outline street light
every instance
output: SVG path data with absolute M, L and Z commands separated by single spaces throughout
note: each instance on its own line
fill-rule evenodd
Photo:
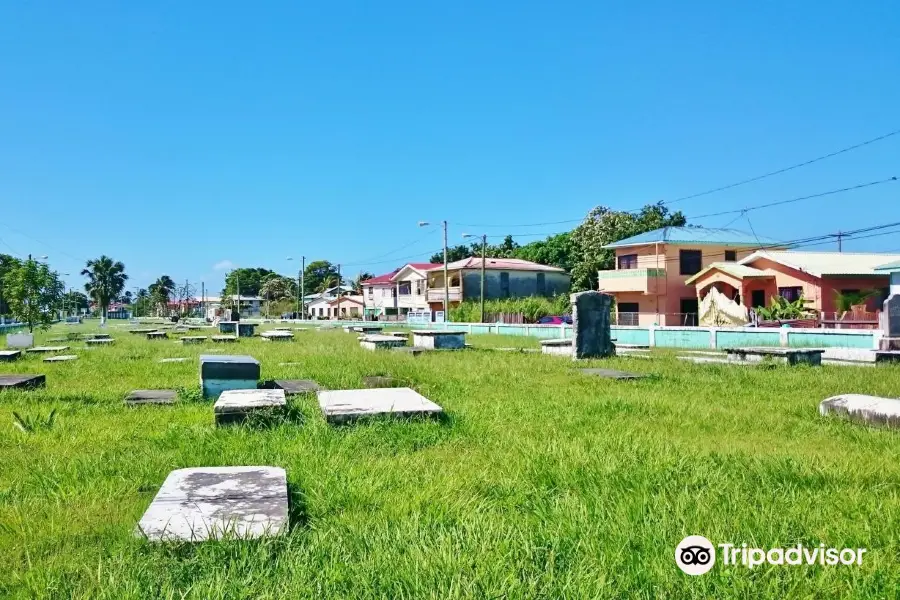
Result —
M 482 234 L 480 235 L 463 233 L 461 237 L 466 238 L 481 237 L 482 241 L 481 270 L 480 299 L 480 322 L 485 323 L 485 296 L 486 274 L 486 242 L 487 234 Z
M 444 290 L 444 300 L 443 304 L 444 322 L 449 321 L 449 292 L 448 269 L 448 250 L 447 245 L 448 243 L 447 220 L 442 221 L 443 233 L 443 260 Z M 430 223 L 426 221 L 419 221 L 417 226 L 422 227 L 430 225 Z

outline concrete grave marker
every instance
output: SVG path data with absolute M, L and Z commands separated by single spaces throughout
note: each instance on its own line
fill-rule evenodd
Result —
M 429 349 L 457 350 L 465 348 L 465 333 L 461 331 L 416 330 L 411 332 L 413 337 L 413 346 Z
M 423 353 L 429 351 L 429 348 L 415 347 L 406 347 L 402 346 L 400 347 L 395 347 L 391 348 L 392 351 L 400 353 L 408 354 L 414 356 L 418 356 Z
M 31 353 L 48 353 L 61 352 L 69 349 L 69 346 L 40 346 L 27 349 L 26 352 Z
M 214 343 L 233 343 L 237 341 L 237 336 L 233 335 L 219 335 L 215 336 L 210 337 Z
M 284 331 L 275 330 L 271 331 L 267 331 L 260 334 L 260 337 L 265 341 L 289 341 L 293 340 L 293 333 L 289 331 Z
M 745 347 L 741 348 L 725 348 L 729 361 L 740 362 L 760 362 L 767 358 L 777 362 L 792 365 L 806 364 L 812 366 L 820 366 L 824 349 L 767 347 Z
M 289 396 L 317 392 L 323 389 L 315 381 L 306 379 L 297 379 L 295 380 L 275 380 L 274 383 L 276 387 L 284 391 L 285 394 Z
M 85 343 L 89 346 L 99 346 L 110 345 L 114 344 L 115 340 L 107 338 L 94 338 L 85 340 Z
M 17 350 L 4 350 L 0 352 L 0 362 L 10 362 L 18 359 L 21 355 L 21 351 Z
M 644 375 L 631 373 L 612 369 L 594 368 L 587 368 L 578 370 L 585 375 L 596 376 L 609 379 L 620 380 L 630 380 L 641 379 L 647 376 Z
M 134 390 L 127 395 L 125 399 L 125 404 L 131 406 L 147 404 L 173 404 L 178 396 L 176 390 Z
M 364 417 L 387 415 L 410 416 L 432 416 L 442 413 L 441 407 L 409 388 L 375 388 L 377 389 L 325 391 L 318 392 L 319 405 L 327 421 L 333 423 L 340 423 Z
M 242 422 L 247 419 L 252 413 L 261 411 L 282 410 L 286 407 L 285 393 L 284 389 L 233 389 L 223 391 L 214 405 L 215 424 L 219 425 Z
M 158 362 L 161 363 L 167 363 L 184 362 L 188 360 L 188 358 L 184 357 L 174 357 L 170 358 L 164 358 L 159 360 Z
M 286 473 L 282 468 L 266 466 L 241 466 L 237 467 L 207 467 L 180 469 L 171 472 L 138 524 L 137 534 L 145 536 L 151 541 L 180 541 L 197 542 L 212 539 L 247 539 L 275 536 L 287 531 L 289 524 Z
M 200 356 L 200 379 L 204 397 L 217 397 L 226 390 L 252 390 L 257 388 L 257 383 L 260 377 L 260 362 L 250 356 L 228 355 L 212 355 L 206 354 Z
M 9 389 L 31 389 L 45 386 L 46 378 L 44 374 L 0 374 L 0 390 Z
M 372 335 L 364 335 L 360 341 L 360 346 L 365 349 L 370 350 L 387 349 L 405 346 L 407 342 L 406 338 L 400 338 L 393 336 L 370 334 Z
M 237 332 L 239 337 L 253 337 L 255 333 L 256 324 L 243 322 L 238 322 L 237 327 Z
M 880 425 L 890 427 L 900 427 L 900 399 L 893 399 L 857 394 L 846 394 L 828 398 L 820 403 L 819 409 L 820 415 L 836 414 L 846 416 L 853 420 L 872 425 Z
M 541 353 L 551 355 L 563 356 L 571 358 L 573 355 L 573 340 L 569 339 L 548 339 L 540 341 L 541 349 Z
M 168 336 L 167 332 L 163 331 L 153 331 L 145 334 L 148 340 L 166 339 Z
M 595 291 L 587 291 L 571 294 L 573 329 L 573 357 L 576 359 L 609 357 L 615 355 L 615 347 L 611 339 L 610 316 L 612 296 Z
M 47 357 L 43 359 L 43 362 L 65 362 L 77 360 L 77 355 L 57 355 L 55 356 Z
M 201 344 L 205 342 L 208 338 L 207 336 L 185 336 L 181 338 L 181 343 L 184 345 L 197 344 Z
M 219 332 L 223 334 L 237 334 L 237 322 L 233 321 L 220 321 L 218 325 Z
M 31 348 L 34 344 L 34 333 L 15 333 L 15 334 L 6 334 L 6 346 L 9 348 Z

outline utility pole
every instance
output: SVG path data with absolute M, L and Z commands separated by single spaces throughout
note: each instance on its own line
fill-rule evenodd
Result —
M 301 318 L 305 319 L 305 260 L 305 256 L 302 256 L 301 259 L 302 263 L 301 272 Z
M 239 276 L 239 272 L 236 271 L 236 280 L 237 302 L 237 309 L 238 319 L 239 321 L 241 316 L 240 311 L 240 297 Z
M 443 267 L 444 281 L 444 301 L 443 306 L 444 318 L 444 322 L 449 322 L 449 292 L 448 269 L 448 225 L 446 220 L 442 221 L 443 229 L 443 253 L 444 263 Z
M 205 282 L 201 281 L 201 290 L 200 307 L 201 317 L 205 320 L 206 316 L 205 299 Z
M 841 231 L 839 230 L 837 233 L 838 253 L 842 252 L 842 238 L 843 236 Z
M 482 234 L 482 256 L 480 294 L 480 322 L 485 323 L 485 296 L 486 274 L 486 234 Z
M 342 293 L 341 284 L 341 265 L 337 264 L 338 279 L 337 284 L 337 298 L 336 317 L 340 320 L 341 296 L 341 291 Z

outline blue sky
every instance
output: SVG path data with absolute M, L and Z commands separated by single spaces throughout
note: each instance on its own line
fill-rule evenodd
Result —
M 539 234 L 560 231 L 566 226 L 516 226 L 581 218 L 595 204 L 628 209 L 697 192 L 796 163 L 899 129 L 900 17 L 890 1 L 858 3 L 589 2 L 343 2 L 339 3 L 163 1 L 152 2 L 6 3 L 0 19 L 0 252 L 46 254 L 73 286 L 84 260 L 105 253 L 125 262 L 132 284 L 144 286 L 163 273 L 218 291 L 229 266 L 262 266 L 289 273 L 301 255 L 349 264 L 344 272 L 385 271 L 408 260 L 425 258 L 441 246 L 440 232 L 416 222 L 450 220 L 450 242 L 461 243 L 461 232 Z M 900 174 L 899 136 L 751 185 L 674 204 L 690 216 L 840 188 Z M 900 182 L 749 214 L 756 233 L 786 240 L 900 220 Z M 900 250 L 900 233 L 845 243 L 845 250 Z M 725 216 L 693 223 L 720 227 L 734 218 Z

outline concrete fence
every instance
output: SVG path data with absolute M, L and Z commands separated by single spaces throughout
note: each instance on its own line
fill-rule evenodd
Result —
M 652 326 L 611 326 L 612 336 L 619 344 L 641 345 L 653 347 L 719 349 L 731 347 L 762 346 L 838 348 L 877 349 L 882 335 L 882 330 L 857 330 L 734 327 L 680 327 Z M 536 337 L 543 339 L 572 338 L 572 325 L 537 325 L 493 323 L 384 323 L 392 327 L 407 327 L 411 329 L 428 329 L 461 331 L 472 334 L 498 334 Z M 373 325 L 372 321 L 291 321 L 297 323 L 347 325 Z

